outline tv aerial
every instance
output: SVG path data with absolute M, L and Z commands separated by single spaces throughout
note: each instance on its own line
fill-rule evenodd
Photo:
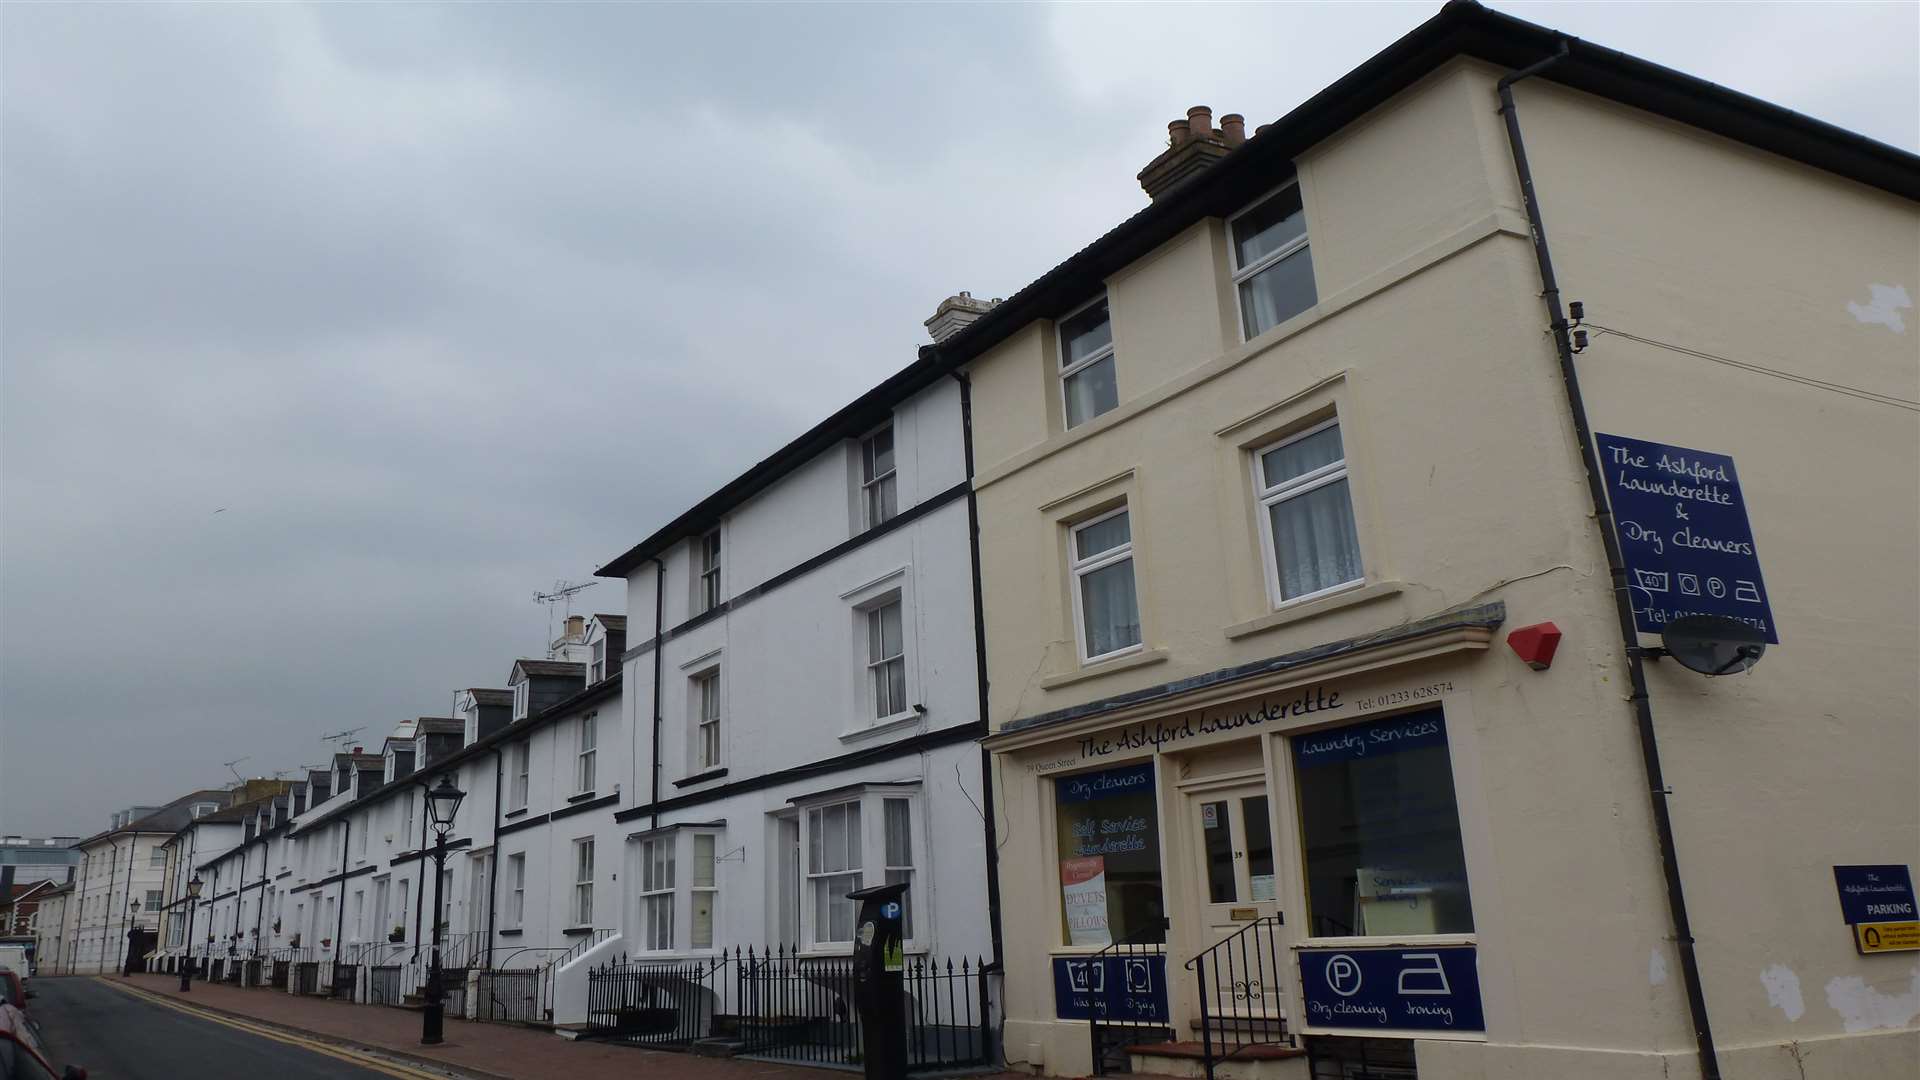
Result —
M 1690 670 L 1709 676 L 1717 676 L 1745 672 L 1756 666 L 1766 649 L 1764 634 L 1750 625 L 1725 616 L 1698 614 L 1680 617 L 1667 624 L 1662 634 L 1663 647 L 1644 651 L 1649 657 L 1669 656 Z
M 536 591 L 533 598 L 534 603 L 546 605 L 548 613 L 548 659 L 553 658 L 554 652 L 551 644 L 554 639 L 554 605 L 565 604 L 564 617 L 570 617 L 572 597 L 577 594 L 600 583 L 596 581 L 574 583 L 563 580 L 556 580 L 550 591 L 542 592 Z
M 244 756 L 241 758 L 221 763 L 232 772 L 237 783 L 245 784 L 245 780 L 235 767 L 236 765 L 245 761 L 250 760 L 250 756 Z
M 354 736 L 365 729 L 365 726 L 359 726 L 336 733 L 322 736 L 322 741 L 327 741 L 337 743 L 339 747 L 338 752 L 344 752 Z

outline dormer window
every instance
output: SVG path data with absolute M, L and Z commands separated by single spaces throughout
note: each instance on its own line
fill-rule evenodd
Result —
M 191 815 L 195 820 L 218 809 L 218 804 L 214 803 L 203 803 L 194 803 L 191 808 Z
M 593 685 L 598 683 L 606 677 L 607 656 L 607 644 L 605 638 L 600 638 L 591 643 L 591 656 L 588 671 L 588 684 Z
M 513 720 L 525 719 L 529 715 L 530 701 L 530 680 L 523 679 L 513 686 Z

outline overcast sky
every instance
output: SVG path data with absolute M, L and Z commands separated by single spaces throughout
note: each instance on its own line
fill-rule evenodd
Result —
M 454 688 L 502 685 L 514 656 L 542 655 L 548 615 L 530 597 L 559 578 L 576 580 L 911 358 L 935 304 L 954 290 L 1007 296 L 1144 204 L 1134 176 L 1189 104 L 1273 120 L 1432 14 L 1439 5 L 1077 7 L 5 5 L 0 15 L 0 830 L 89 834 L 114 810 L 232 779 L 223 760 L 254 776 L 324 760 L 322 734 L 360 726 L 373 745 L 404 717 L 447 713 Z M 1496 6 L 1914 150 L 1920 143 L 1920 5 L 1553 5 Z M 577 610 L 623 610 L 621 586 L 591 588 Z

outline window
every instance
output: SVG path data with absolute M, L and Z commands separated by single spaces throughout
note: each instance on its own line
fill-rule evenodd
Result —
M 1261 526 L 1270 554 L 1270 588 L 1275 605 L 1302 599 L 1361 580 L 1363 575 L 1340 429 L 1337 421 L 1328 421 L 1256 453 L 1256 494 L 1261 507 Z
M 1066 427 L 1072 428 L 1117 407 L 1117 387 L 1114 353 L 1107 300 L 1104 296 L 1060 321 L 1061 372 Z
M 721 763 L 720 700 L 720 671 L 716 668 L 693 677 L 696 712 L 695 744 L 696 748 L 696 766 L 700 771 L 718 767 Z
M 368 834 L 372 825 L 372 820 L 370 816 L 362 820 L 354 838 L 356 855 L 359 859 L 364 860 L 367 852 Z
M 844 895 L 862 886 L 862 850 L 860 802 L 852 801 L 808 810 L 809 848 L 807 870 L 808 886 L 812 895 L 813 939 L 816 944 L 843 944 L 852 942 L 856 904 Z
M 1134 572 L 1129 510 L 1122 508 L 1074 527 L 1071 532 L 1071 568 L 1080 650 L 1083 661 L 1092 662 L 1138 647 L 1142 641 Z
M 1299 186 L 1296 181 L 1230 220 L 1234 273 L 1245 339 L 1249 340 L 1312 306 L 1318 301 Z
M 365 913 L 365 890 L 357 890 L 353 892 L 352 903 L 352 914 L 349 921 L 350 933 L 348 940 L 360 940 L 367 934 L 364 923 Z
M 404 925 L 408 920 L 410 912 L 409 895 L 411 883 L 409 879 L 403 879 L 398 882 L 397 891 L 398 902 L 395 922 Z
M 691 913 L 691 948 L 711 948 L 714 943 L 714 915 L 717 899 L 715 872 L 716 852 L 716 836 L 707 832 L 692 836 Z
M 575 871 L 571 910 L 572 923 L 576 926 L 592 926 L 594 914 L 593 898 L 594 880 L 594 838 L 581 838 L 573 842 Z
M 597 745 L 597 714 L 590 713 L 580 718 L 575 783 L 577 793 L 587 793 L 595 790 Z
M 704 612 L 718 607 L 721 601 L 721 540 L 719 528 L 715 528 L 700 538 L 698 542 L 698 612 Z
M 530 704 L 530 680 L 524 678 L 513 686 L 513 719 L 517 720 L 526 718 L 529 714 Z
M 197 819 L 218 809 L 218 805 L 213 803 L 197 803 L 192 806 L 191 813 L 193 818 Z
M 508 929 L 519 929 L 523 924 L 525 912 L 526 870 L 526 857 L 524 853 L 508 855 L 507 875 L 508 879 L 508 901 L 506 913 L 506 924 Z
M 603 680 L 606 676 L 606 639 L 602 638 L 594 641 L 591 646 L 591 658 L 589 666 L 588 681 L 589 685 L 596 684 Z
M 401 841 L 403 845 L 407 843 L 413 834 L 414 811 L 413 796 L 410 792 L 403 794 L 400 801 L 402 805 L 402 820 Z
M 509 804 L 512 809 L 523 809 L 527 807 L 529 798 L 530 741 L 521 741 L 514 746 L 512 752 L 512 771 L 510 783 Z
M 1364 724 L 1293 737 L 1292 745 L 1306 873 L 1311 936 L 1381 936 L 1470 933 L 1474 927 L 1443 711 L 1431 709 Z
M 875 718 L 884 719 L 908 711 L 903 633 L 902 603 L 898 595 L 864 612 L 867 628 L 868 650 L 868 677 Z
M 165 850 L 161 848 L 153 848 L 149 854 L 149 869 L 165 869 L 167 858 L 167 854 Z
M 674 857 L 673 847 L 674 836 L 670 833 L 643 841 L 641 854 L 642 868 L 642 948 L 654 951 L 667 951 L 673 948 Z
M 884 832 L 884 866 L 885 884 L 914 883 L 913 846 L 911 834 L 911 803 L 909 799 L 889 797 L 883 800 Z M 911 887 L 903 897 L 903 938 L 913 940 L 913 895 Z
M 144 904 L 145 908 L 149 911 L 157 910 L 163 903 L 162 895 L 162 890 L 151 889 L 146 891 L 146 898 Z
M 394 919 L 390 903 L 391 878 L 381 877 L 374 880 L 373 918 L 375 922 L 373 937 L 377 939 L 390 934 L 398 924 L 398 920 Z
M 1055 781 L 1056 824 L 1065 943 L 1077 946 L 1110 944 L 1138 931 L 1161 926 L 1166 913 L 1162 892 L 1154 768 L 1151 762 L 1062 777 Z
M 876 527 L 897 515 L 897 492 L 893 428 L 890 424 L 861 440 L 862 462 L 862 486 L 866 528 Z

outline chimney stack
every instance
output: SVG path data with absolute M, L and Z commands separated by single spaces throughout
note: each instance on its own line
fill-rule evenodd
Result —
M 964 291 L 943 300 L 932 317 L 923 322 L 935 343 L 945 341 L 990 311 L 1001 302 L 1000 297 L 987 301 L 976 299 L 969 292 Z
M 1221 129 L 1213 128 L 1213 114 L 1210 106 L 1198 105 L 1187 110 L 1186 118 L 1169 122 L 1168 148 L 1155 157 L 1137 176 L 1149 197 L 1155 199 L 1212 165 L 1245 142 L 1244 118 L 1238 114 L 1226 114 L 1221 117 Z

